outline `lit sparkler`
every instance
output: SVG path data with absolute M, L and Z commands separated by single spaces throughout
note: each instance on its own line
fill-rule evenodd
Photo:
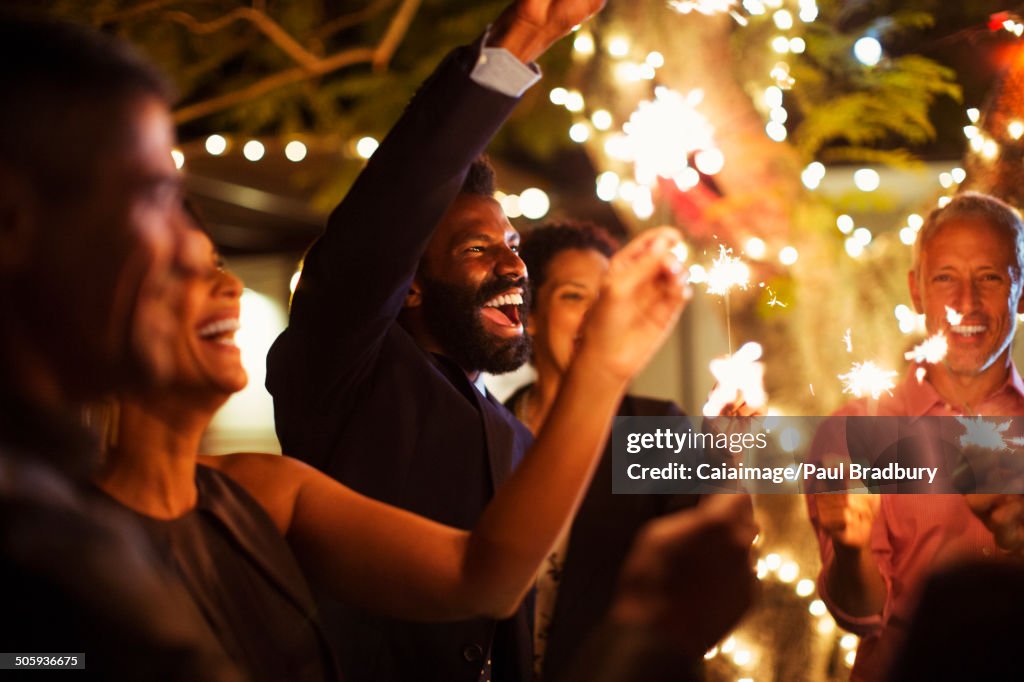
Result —
M 731 332 L 731 316 L 729 292 L 734 287 L 746 289 L 749 284 L 750 272 L 749 267 L 741 260 L 731 255 L 732 251 L 721 244 L 719 257 L 715 259 L 707 273 L 706 283 L 708 293 L 720 295 L 724 298 L 726 312 L 727 334 L 728 345 L 730 354 L 732 353 Z
M 708 293 L 717 295 L 726 296 L 732 288 L 737 287 L 745 290 L 749 286 L 750 271 L 748 266 L 742 260 L 731 255 L 733 251 L 720 244 L 719 257 L 714 260 L 711 267 L 708 271 L 706 281 Z
M 687 158 L 699 152 L 719 153 L 713 138 L 714 128 L 703 114 L 696 109 L 703 98 L 703 90 L 692 90 L 685 95 L 663 86 L 657 86 L 653 101 L 642 101 L 622 128 L 623 134 L 610 137 L 607 150 L 610 156 L 634 163 L 634 172 L 637 183 L 650 187 L 656 185 L 658 176 L 672 179 L 681 187 L 691 188 L 700 182 L 698 171 L 689 166 Z
M 709 368 L 717 383 L 703 408 L 703 415 L 708 416 L 717 416 L 727 404 L 743 401 L 752 408 L 757 409 L 763 407 L 768 399 L 763 387 L 764 365 L 760 360 L 763 350 L 757 342 L 747 342 L 735 354 L 723 356 L 710 361 Z
M 916 363 L 923 363 L 934 364 L 943 360 L 947 353 L 948 349 L 948 342 L 943 332 L 941 331 L 916 346 L 905 354 L 905 358 Z
M 866 361 L 862 363 L 854 363 L 849 373 L 837 376 L 844 384 L 843 393 L 847 393 L 859 398 L 869 395 L 876 401 L 884 391 L 892 396 L 892 390 L 895 386 L 894 380 L 898 373 L 894 371 L 882 369 L 872 361 Z
M 852 345 L 851 330 L 852 329 L 848 328 L 845 333 L 843 340 L 848 353 L 852 353 Z
M 915 372 L 915 376 L 919 385 L 922 383 L 927 373 L 926 368 L 922 367 L 918 367 Z
M 966 431 L 960 438 L 961 447 L 975 446 L 979 448 L 999 450 L 1008 448 L 1007 443 L 1003 435 L 1010 428 L 1011 422 L 1007 421 L 999 423 L 987 420 L 983 417 L 956 417 L 957 421 L 965 427 Z
M 737 0 L 669 0 L 668 5 L 676 11 L 682 14 L 688 14 L 692 12 L 696 12 L 706 15 L 711 15 L 719 13 L 727 13 L 741 25 L 746 26 L 748 22 L 746 18 L 736 12 L 734 8 L 737 4 Z
M 950 325 L 959 325 L 962 321 L 963 315 L 959 313 L 954 309 L 948 306 L 945 307 L 946 313 L 946 319 Z

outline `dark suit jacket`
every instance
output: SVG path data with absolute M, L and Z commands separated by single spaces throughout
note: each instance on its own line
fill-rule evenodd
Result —
M 480 86 L 468 77 L 479 50 L 464 48 L 452 53 L 420 90 L 330 218 L 325 232 L 309 251 L 291 310 L 289 327 L 278 338 L 268 356 L 267 386 L 274 398 L 277 431 L 285 452 L 308 462 L 364 494 L 463 529 L 472 527 L 496 488 L 509 473 L 531 440 L 528 431 L 492 398 L 482 396 L 450 361 L 427 354 L 396 321 L 420 258 L 435 227 L 461 187 L 468 168 L 518 101 Z M 494 641 L 495 681 L 527 679 L 532 651 L 525 607 L 510 623 L 482 620 L 440 625 L 414 624 L 381 618 L 321 600 L 326 621 L 339 629 L 334 639 L 345 678 L 356 682 L 401 681 L 476 682 Z
M 612 455 L 610 440 L 595 471 L 594 477 L 571 527 L 566 555 L 544 653 L 542 679 L 558 680 L 568 676 L 570 669 L 587 637 L 605 618 L 616 590 L 619 573 L 637 531 L 650 520 L 681 508 L 696 505 L 699 495 L 612 495 Z M 681 416 L 683 412 L 672 402 L 627 395 L 618 407 L 617 416 Z M 524 387 L 505 402 L 509 407 L 525 391 Z

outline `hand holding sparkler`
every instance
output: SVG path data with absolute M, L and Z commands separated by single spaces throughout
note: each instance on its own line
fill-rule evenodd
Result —
M 957 417 L 957 421 L 966 428 L 959 440 L 961 461 L 953 472 L 952 481 L 955 488 L 971 497 L 973 493 L 1006 493 L 1024 489 L 1024 460 L 1017 448 L 1022 444 L 1021 439 L 1007 436 L 1013 421 L 1005 419 L 995 420 L 982 417 Z
M 743 345 L 735 354 L 719 357 L 710 362 L 709 368 L 717 382 L 702 410 L 704 415 L 710 417 L 722 415 L 727 406 L 732 405 L 734 410 L 738 410 L 741 405 L 752 414 L 757 410 L 765 406 L 767 398 L 763 387 L 764 365 L 760 360 L 762 353 L 762 348 L 758 343 L 750 342 Z
M 969 494 L 964 496 L 968 505 L 974 513 L 992 533 L 998 547 L 1006 551 L 1024 556 L 1024 495 L 1012 494 Z
M 833 542 L 849 548 L 863 549 L 869 547 L 872 525 L 880 507 L 880 498 L 878 494 L 841 493 L 822 493 L 814 495 L 821 527 L 829 534 Z
M 608 371 L 614 376 L 627 381 L 646 363 L 671 331 L 689 296 L 685 270 L 672 249 L 682 241 L 678 231 L 668 227 L 646 230 L 613 256 L 597 302 L 590 310 L 582 328 L 577 357 L 591 356 L 596 366 Z

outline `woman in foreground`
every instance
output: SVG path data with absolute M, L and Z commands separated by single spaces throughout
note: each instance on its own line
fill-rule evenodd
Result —
M 498 491 L 471 532 L 452 528 L 363 496 L 296 460 L 274 455 L 242 454 L 220 457 L 199 457 L 199 440 L 216 412 L 247 380 L 233 336 L 238 327 L 241 281 L 222 268 L 212 242 L 197 228 L 193 236 L 209 254 L 209 268 L 190 280 L 177 349 L 177 371 L 172 385 L 160 391 L 121 395 L 116 440 L 96 480 L 100 488 L 135 515 L 184 583 L 229 655 L 254 679 L 325 679 L 333 676 L 330 653 L 317 624 L 305 574 L 338 599 L 394 617 L 428 620 L 459 620 L 477 616 L 504 617 L 512 613 L 532 583 L 536 570 L 573 514 L 584 492 L 629 379 L 643 366 L 668 334 L 684 304 L 685 277 L 671 250 L 680 238 L 670 229 L 646 231 L 613 258 L 600 297 L 583 328 L 581 340 L 544 427 L 516 472 Z

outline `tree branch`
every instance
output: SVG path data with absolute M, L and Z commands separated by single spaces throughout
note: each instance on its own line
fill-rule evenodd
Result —
M 311 37 L 321 40 L 349 27 L 363 23 L 392 5 L 395 0 L 375 0 L 361 10 L 340 16 L 324 24 L 313 33 Z
M 179 0 L 150 0 L 123 10 L 93 16 L 93 23 L 99 25 L 121 22 L 152 11 L 177 2 Z
M 420 4 L 420 0 L 403 0 L 377 47 L 349 49 L 324 58 L 319 58 L 308 53 L 310 58 L 300 66 L 282 71 L 255 82 L 239 90 L 210 98 L 178 109 L 174 114 L 175 122 L 179 124 L 209 115 L 257 98 L 273 90 L 331 72 L 358 63 L 372 63 L 375 69 L 385 69 L 394 52 L 403 39 Z M 218 30 L 236 19 L 237 10 L 214 22 L 209 22 L 206 27 L 224 23 L 209 31 Z
M 297 63 L 311 71 L 315 69 L 319 58 L 307 50 L 276 22 L 261 11 L 249 8 L 239 8 L 211 22 L 200 22 L 188 13 L 180 11 L 170 11 L 163 14 L 164 18 L 181 24 L 195 34 L 205 35 L 217 32 L 240 20 L 249 22 Z
M 257 98 L 275 89 L 306 80 L 312 77 L 358 63 L 371 63 L 375 53 L 372 48 L 357 48 L 338 53 L 318 62 L 313 70 L 302 67 L 297 67 L 276 73 L 239 90 L 205 100 L 179 109 L 174 112 L 175 123 L 182 123 L 200 118 Z
M 380 72 L 385 69 L 398 46 L 404 37 L 420 5 L 420 0 L 404 0 L 392 20 L 385 34 L 378 45 L 373 60 L 373 69 Z

